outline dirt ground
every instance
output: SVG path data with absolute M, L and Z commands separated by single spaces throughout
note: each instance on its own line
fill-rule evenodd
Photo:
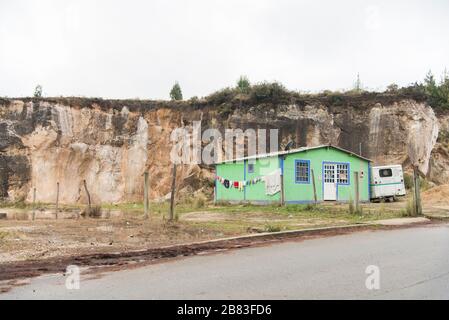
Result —
M 11 261 L 16 261 L 42 259 L 59 256 L 78 255 L 89 253 L 109 253 L 152 248 L 174 244 L 185 243 L 216 238 L 225 235 L 223 233 L 185 224 L 181 222 L 173 224 L 165 222 L 161 219 L 145 220 L 138 216 L 131 214 L 126 216 L 107 219 L 73 219 L 22 221 L 10 220 L 0 221 L 0 263 Z
M 350 225 L 378 220 L 401 217 L 408 200 L 404 199 L 394 203 L 371 203 L 362 205 L 363 215 L 348 214 L 348 204 L 327 204 L 314 207 L 300 206 L 255 206 L 247 205 L 221 206 L 207 205 L 203 208 L 179 207 L 178 221 L 169 224 L 164 218 L 166 207 L 154 207 L 150 220 L 143 219 L 142 210 L 138 205 L 129 205 L 115 208 L 116 211 L 107 210 L 107 215 L 99 219 L 78 217 L 73 208 L 62 210 L 57 221 L 51 209 L 40 211 L 35 222 L 30 219 L 31 209 L 0 208 L 0 213 L 4 212 L 8 213 L 8 219 L 0 220 L 0 264 L 5 263 L 32 260 L 42 260 L 51 258 L 92 254 L 104 254 L 156 248 L 169 245 L 182 244 L 246 234 L 342 225 Z M 444 193 L 449 191 L 447 186 L 423 193 L 423 201 L 426 205 L 424 212 L 449 212 L 449 202 Z
M 436 204 L 449 205 L 449 185 L 445 184 L 447 185 L 444 185 L 436 186 L 430 189 L 423 192 L 422 195 L 422 201 L 427 204 Z

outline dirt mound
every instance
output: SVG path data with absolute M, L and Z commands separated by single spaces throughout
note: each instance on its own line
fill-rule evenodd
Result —
M 449 203 L 449 184 L 445 184 L 443 185 L 437 186 L 430 189 L 422 193 L 422 200 L 429 203 Z

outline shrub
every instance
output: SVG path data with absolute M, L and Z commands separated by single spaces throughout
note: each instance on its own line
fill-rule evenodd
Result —
M 413 198 L 411 198 L 407 201 L 405 210 L 402 214 L 403 216 L 410 217 L 416 216 L 416 212 L 413 201 Z
M 199 103 L 199 98 L 196 96 L 194 96 L 190 98 L 189 102 L 194 105 Z
M 407 190 L 411 190 L 413 187 L 413 176 L 409 174 L 405 173 L 404 174 L 404 183 L 405 187 Z
M 355 209 L 354 203 L 352 199 L 350 199 L 349 202 L 349 214 L 351 214 L 351 215 L 355 213 L 356 210 Z
M 8 235 L 8 233 L 6 232 L 0 231 L 0 241 L 5 240 Z
M 338 94 L 332 94 L 330 95 L 329 96 L 329 103 L 334 106 L 342 106 L 344 102 L 344 99 L 342 95 Z
M 97 205 L 90 208 L 86 208 L 84 212 L 80 215 L 93 218 L 101 218 L 102 214 L 102 210 L 101 206 Z
M 280 232 L 281 230 L 282 229 L 278 226 L 276 226 L 268 224 L 268 225 L 265 226 L 265 231 L 268 232 Z
M 223 89 L 215 92 L 206 97 L 207 103 L 211 104 L 216 106 L 231 102 L 237 93 L 236 90 L 229 88 L 225 88 Z
M 304 209 L 306 211 L 314 211 L 316 209 L 316 205 L 314 204 L 309 203 L 309 204 L 306 205 Z
M 233 108 L 230 104 L 226 103 L 225 103 L 221 105 L 217 110 L 221 116 L 226 117 L 233 113 Z
M 399 86 L 397 84 L 393 83 L 389 85 L 388 85 L 386 89 L 386 92 L 393 93 L 397 93 L 399 89 Z
M 406 189 L 408 190 L 412 190 L 414 186 L 413 175 L 405 173 L 404 174 L 404 184 Z M 421 178 L 419 179 L 420 185 L 420 189 L 423 190 L 428 190 L 431 186 L 431 185 L 428 180 Z
M 286 89 L 281 83 L 276 82 L 270 83 L 266 82 L 262 82 L 255 85 L 251 87 L 250 94 L 250 101 L 256 104 L 259 103 L 270 103 L 277 104 L 288 103 L 290 102 L 291 92 Z
M 193 203 L 194 208 L 199 209 L 204 207 L 205 205 L 205 201 L 203 197 L 199 197 L 195 198 L 195 199 Z

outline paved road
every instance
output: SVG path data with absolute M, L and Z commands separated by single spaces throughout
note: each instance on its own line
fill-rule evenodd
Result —
M 449 299 L 449 224 L 388 231 L 374 231 L 360 232 L 347 235 L 297 242 L 289 242 L 262 247 L 237 250 L 219 254 L 193 257 L 140 268 L 110 273 L 99 279 L 82 280 L 80 290 L 66 290 L 64 277 L 53 275 L 33 279 L 30 284 L 16 288 L 5 294 L 0 295 L 0 299 L 74 299 L 78 298 L 127 299 L 332 299 L 336 298 L 351 299 L 413 299 Z M 368 265 L 377 265 L 380 269 L 380 290 L 368 290 L 365 285 L 366 277 L 365 270 Z

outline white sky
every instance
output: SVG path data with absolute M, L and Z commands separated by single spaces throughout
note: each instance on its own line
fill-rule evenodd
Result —
M 422 79 L 430 68 L 439 77 L 444 68 L 449 66 L 449 1 L 392 0 L 380 1 L 343 0 L 336 1 L 236 0 L 155 0 L 149 1 L 127 0 L 0 0 L 0 96 L 30 96 L 37 84 L 43 84 L 45 96 L 71 95 L 94 96 L 109 98 L 136 98 L 167 99 L 170 88 L 176 80 L 180 82 L 185 97 L 203 96 L 226 86 L 233 86 L 241 74 L 247 75 L 252 82 L 278 80 L 291 89 L 305 91 L 350 88 L 359 72 L 364 85 L 371 89 L 382 89 L 393 81 L 402 86 Z

